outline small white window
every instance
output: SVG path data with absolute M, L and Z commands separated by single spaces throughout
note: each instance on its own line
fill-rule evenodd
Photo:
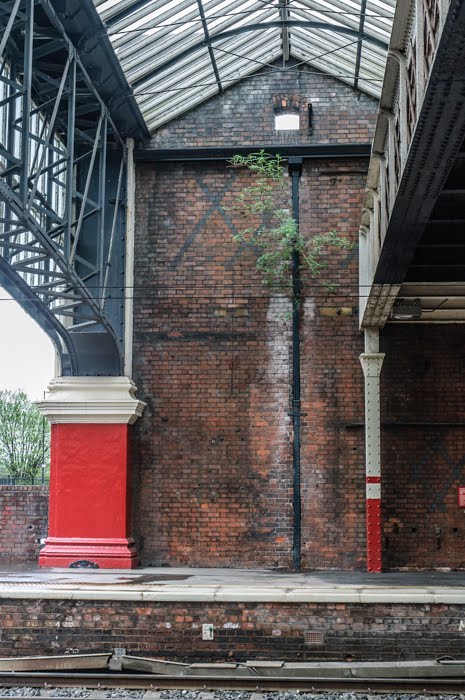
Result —
M 284 113 L 280 114 L 275 114 L 275 130 L 299 130 L 300 126 L 300 115 L 296 113 Z

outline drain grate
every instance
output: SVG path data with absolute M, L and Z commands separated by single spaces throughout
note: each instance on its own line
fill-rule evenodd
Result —
M 305 630 L 304 633 L 304 643 L 307 645 L 323 645 L 324 641 L 324 634 L 322 631 L 312 630 Z

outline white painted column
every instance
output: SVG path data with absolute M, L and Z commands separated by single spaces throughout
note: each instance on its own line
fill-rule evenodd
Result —
M 382 569 L 381 497 L 381 453 L 380 430 L 380 375 L 385 354 L 379 352 L 379 329 L 365 329 L 365 352 L 359 355 L 365 378 L 365 437 L 366 459 L 366 520 L 367 542 L 367 571 L 380 573 Z

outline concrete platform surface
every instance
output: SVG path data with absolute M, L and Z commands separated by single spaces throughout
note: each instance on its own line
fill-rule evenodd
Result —
M 274 602 L 291 603 L 319 602 L 378 603 L 432 603 L 465 604 L 465 572 L 438 571 L 398 572 L 371 574 L 360 572 L 323 571 L 300 573 L 258 569 L 250 570 L 210 568 L 142 568 L 134 570 L 42 569 L 32 566 L 0 565 L 0 598 L 155 601 Z

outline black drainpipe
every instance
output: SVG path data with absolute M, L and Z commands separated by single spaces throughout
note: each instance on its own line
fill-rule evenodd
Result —
M 293 501 L 294 505 L 293 514 L 293 562 L 295 571 L 301 572 L 301 466 L 300 462 L 301 440 L 301 388 L 300 365 L 300 313 L 301 295 L 300 258 L 298 250 L 294 250 L 292 256 L 292 333 L 292 407 L 293 427 Z M 299 227 L 299 179 L 302 173 L 302 157 L 289 157 L 288 162 L 289 172 L 292 179 L 292 212 L 298 231 Z

